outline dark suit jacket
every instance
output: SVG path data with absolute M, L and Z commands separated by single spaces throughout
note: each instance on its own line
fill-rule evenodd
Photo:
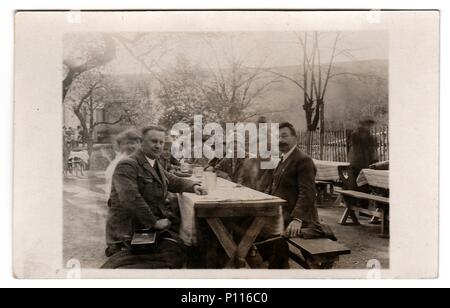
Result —
M 223 158 L 218 162 L 214 168 L 217 172 L 218 171 L 225 173 L 233 182 L 238 183 L 239 177 L 240 174 L 243 166 L 244 158 L 225 158 L 227 157 Z M 234 162 L 234 171 L 233 168 L 233 160 Z M 217 176 L 221 176 L 220 172 Z
M 161 163 L 156 160 L 154 168 L 150 165 L 142 151 L 138 150 L 135 154 L 119 162 L 113 175 L 112 185 L 106 229 L 107 245 L 121 243 L 125 237 L 131 237 L 137 231 L 141 229 L 149 229 L 153 227 L 157 220 L 166 218 L 171 219 L 171 214 L 165 201 L 169 192 L 194 192 L 193 187 L 195 182 L 180 178 L 166 171 L 161 165 Z
M 360 127 L 350 135 L 349 146 L 348 159 L 352 167 L 359 173 L 360 170 L 367 167 L 378 160 L 377 147 L 377 142 L 376 138 L 372 135 L 370 131 L 364 128 Z
M 316 168 L 311 158 L 304 154 L 297 148 L 296 148 L 285 161 L 284 161 L 275 169 L 273 177 L 272 183 L 267 192 L 272 195 L 276 196 L 287 201 L 287 204 L 283 210 L 284 221 L 286 226 L 291 222 L 293 218 L 302 220 L 304 223 L 303 227 L 308 227 L 313 223 L 318 221 L 318 213 L 315 204 L 316 193 L 315 186 L 315 182 Z

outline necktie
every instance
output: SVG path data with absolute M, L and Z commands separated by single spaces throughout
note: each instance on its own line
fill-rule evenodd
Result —
M 279 168 L 282 164 L 284 161 L 284 155 L 282 155 L 280 160 L 278 164 L 276 169 L 280 169 Z

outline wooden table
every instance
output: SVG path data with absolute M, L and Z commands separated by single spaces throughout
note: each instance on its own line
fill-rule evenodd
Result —
M 381 170 L 367 169 L 363 169 L 358 176 L 356 181 L 358 186 L 362 186 L 367 184 L 372 187 L 382 188 L 385 189 L 389 189 L 389 170 Z
M 338 162 L 330 161 L 316 160 L 314 159 L 313 161 L 317 169 L 316 180 L 325 181 L 329 181 L 338 182 L 340 179 L 338 168 L 341 166 L 347 166 L 351 165 L 347 162 Z
M 249 267 L 246 258 L 255 240 L 264 228 L 264 231 L 274 235 L 281 234 L 284 230 L 282 211 L 282 206 L 286 201 L 245 187 L 239 186 L 229 181 L 218 178 L 217 189 L 206 196 L 199 196 L 194 194 L 186 193 L 181 194 L 179 198 L 182 221 L 180 234 L 186 245 L 190 246 L 199 245 L 198 232 L 198 219 L 205 220 L 222 247 L 228 257 L 227 268 L 234 268 Z M 236 243 L 232 235 L 232 230 L 228 230 L 223 220 L 232 217 L 249 217 L 253 220 L 238 243 Z M 211 252 L 206 251 L 207 254 Z
M 356 180 L 358 186 L 370 185 L 370 193 L 366 193 L 353 190 L 346 190 L 340 191 L 340 195 L 344 196 L 345 201 L 347 208 L 340 221 L 340 224 L 347 225 L 347 219 L 351 218 L 354 224 L 359 224 L 358 218 L 355 212 L 360 212 L 373 216 L 369 223 L 375 223 L 381 221 L 381 236 L 385 238 L 389 238 L 389 214 L 390 210 L 389 195 L 389 170 L 362 169 Z M 359 200 L 369 200 L 369 206 L 364 207 L 359 204 Z M 375 207 L 375 210 L 370 209 Z
M 340 180 L 339 168 L 349 168 L 349 162 L 339 162 L 318 160 L 312 159 L 315 165 L 317 170 L 316 179 L 316 186 L 318 194 L 318 204 L 322 204 L 325 198 L 332 196 L 334 192 L 334 188 Z M 335 202 L 341 202 L 339 200 Z M 329 187 L 329 192 L 327 191 Z

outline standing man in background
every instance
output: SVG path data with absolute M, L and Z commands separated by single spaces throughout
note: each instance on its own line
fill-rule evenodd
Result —
M 371 118 L 366 118 L 360 122 L 358 127 L 350 136 L 348 144 L 349 144 L 348 159 L 350 163 L 349 178 L 349 183 L 351 187 L 347 187 L 346 189 L 356 190 L 357 188 L 356 180 L 361 170 L 378 161 L 377 148 L 377 143 L 376 138 L 372 135 L 370 131 L 376 122 Z

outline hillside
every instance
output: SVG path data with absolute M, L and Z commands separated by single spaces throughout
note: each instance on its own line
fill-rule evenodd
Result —
M 328 127 L 350 127 L 357 123 L 361 117 L 369 115 L 377 119 L 380 124 L 387 124 L 388 118 L 388 60 L 371 60 L 370 61 L 338 62 L 335 66 L 332 73 L 349 73 L 355 75 L 341 75 L 334 78 L 330 83 L 325 98 L 325 114 Z M 250 112 L 263 113 L 274 122 L 289 121 L 301 130 L 305 129 L 306 124 L 303 108 L 303 94 L 300 88 L 287 79 L 281 79 L 278 83 L 271 85 L 264 94 L 255 101 Z M 116 84 L 124 96 L 131 96 L 135 98 L 143 93 L 135 88 L 145 87 L 147 95 L 151 94 L 153 107 L 157 110 L 162 110 L 158 106 L 157 94 L 159 93 L 159 85 L 147 74 L 134 75 L 126 74 L 119 75 L 109 75 L 108 79 Z M 301 67 L 289 66 L 269 68 L 269 70 L 293 77 L 298 78 Z

